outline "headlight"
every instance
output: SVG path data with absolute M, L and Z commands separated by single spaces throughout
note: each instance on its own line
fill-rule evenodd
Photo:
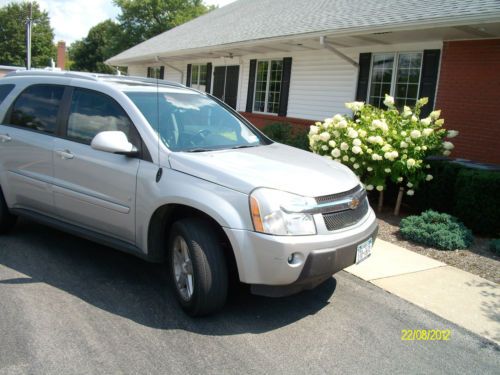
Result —
M 269 234 L 280 235 L 312 235 L 316 234 L 316 229 L 313 217 L 311 214 L 300 212 L 311 208 L 316 205 L 316 201 L 312 198 L 304 197 L 293 194 L 272 189 L 262 188 L 258 188 L 251 193 L 250 198 L 250 205 L 252 220 L 256 231 Z

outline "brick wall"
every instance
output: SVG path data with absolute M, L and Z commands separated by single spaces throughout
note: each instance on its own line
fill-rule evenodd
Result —
M 315 120 L 307 120 L 295 118 L 269 115 L 252 113 L 246 112 L 240 112 L 243 116 L 256 126 L 261 129 L 265 126 L 272 123 L 281 122 L 286 122 L 291 124 L 296 129 L 308 129 L 310 125 L 314 124 Z
M 477 161 L 500 164 L 500 39 L 489 40 L 444 42 L 436 105 L 435 108 L 442 109 L 442 116 L 445 120 L 445 128 L 458 130 L 461 134 L 452 140 L 456 147 L 451 156 L 464 158 Z
M 64 70 L 65 66 L 65 65 L 66 45 L 64 41 L 59 41 L 57 45 L 57 64 L 56 66 Z

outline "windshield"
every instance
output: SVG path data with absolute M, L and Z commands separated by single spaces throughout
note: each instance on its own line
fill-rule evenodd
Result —
M 238 119 L 235 115 L 211 98 L 197 93 L 163 92 L 126 92 L 127 96 L 132 100 L 148 121 L 153 129 L 159 133 L 162 142 L 172 151 L 188 151 L 193 152 L 232 148 L 251 147 L 266 144 L 266 140 L 256 131 Z

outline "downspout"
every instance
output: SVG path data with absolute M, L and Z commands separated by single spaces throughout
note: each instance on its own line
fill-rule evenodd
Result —
M 181 75 L 181 82 L 179 83 L 183 84 L 184 80 L 184 72 L 180 69 L 177 68 L 166 62 L 165 61 L 164 59 L 159 56 L 155 56 L 157 57 L 155 58 L 157 61 L 161 61 L 164 65 L 170 68 L 175 71 L 179 72 Z
M 326 37 L 324 36 L 320 36 L 320 43 L 323 47 L 336 55 L 352 65 L 357 68 L 359 67 L 359 66 L 358 62 L 357 62 L 348 56 L 341 52 L 331 44 L 326 41 Z

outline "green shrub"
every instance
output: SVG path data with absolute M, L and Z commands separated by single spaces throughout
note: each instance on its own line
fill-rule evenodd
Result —
M 457 216 L 470 228 L 477 233 L 495 235 L 500 234 L 500 173 L 494 171 L 471 169 L 462 169 L 459 173 L 455 185 L 455 203 L 453 213 Z
M 500 239 L 494 239 L 490 241 L 489 247 L 492 252 L 496 255 L 500 256 Z
M 266 135 L 274 141 L 305 150 L 309 150 L 309 142 L 306 129 L 295 129 L 290 123 L 284 122 L 277 122 L 266 125 L 262 130 Z
M 403 238 L 421 244 L 444 250 L 466 249 L 473 243 L 473 237 L 471 231 L 464 226 L 460 221 L 451 215 L 430 210 L 428 210 L 417 216 L 409 216 L 401 220 L 400 225 L 400 231 Z

